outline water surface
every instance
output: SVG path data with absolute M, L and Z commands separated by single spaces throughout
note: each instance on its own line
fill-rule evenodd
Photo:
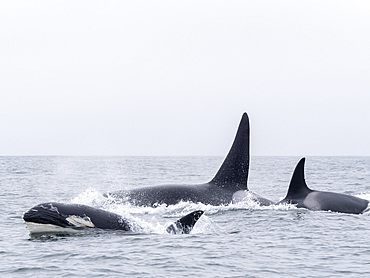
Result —
M 212 179 L 222 162 L 223 157 L 0 157 L 0 229 L 0 277 L 65 277 L 71 275 L 81 277 L 124 277 L 130 275 L 134 277 L 280 277 L 284 276 L 301 277 L 370 277 L 370 213 L 352 215 L 327 212 L 315 212 L 288 206 L 261 207 L 254 203 L 246 201 L 240 204 L 217 206 L 189 203 L 182 203 L 168 207 L 146 208 L 114 203 L 101 196 L 103 192 L 159 184 L 203 183 Z M 102 208 L 129 217 L 138 223 L 138 231 L 131 233 L 116 231 L 89 231 L 76 235 L 31 237 L 22 218 L 22 214 L 34 205 L 48 201 L 84 204 Z M 312 189 L 332 191 L 354 195 L 370 200 L 370 157 L 308 157 L 306 164 L 306 182 Z M 291 175 L 299 157 L 252 157 L 249 178 L 249 189 L 276 202 L 285 196 Z M 190 235 L 169 235 L 164 232 L 164 227 L 181 216 L 195 209 L 205 209 L 205 213 Z

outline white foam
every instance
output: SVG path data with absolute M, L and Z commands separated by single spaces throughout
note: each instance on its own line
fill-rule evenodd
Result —
M 71 200 L 72 203 L 82 204 L 95 207 L 99 207 L 103 205 L 107 202 L 107 198 L 104 197 L 102 193 L 97 190 L 93 188 L 88 188 L 83 192 L 76 197 Z
M 186 202 L 182 201 L 174 205 L 168 205 L 162 204 L 154 207 L 148 206 L 135 206 L 127 202 L 118 201 L 113 198 L 103 196 L 102 193 L 92 188 L 89 188 L 78 196 L 72 199 L 72 203 L 78 203 L 100 208 L 120 215 L 129 221 L 132 231 L 136 233 L 144 233 L 167 234 L 166 229 L 173 221 L 168 221 L 164 225 L 160 218 L 180 218 L 187 214 L 197 210 L 203 210 L 205 213 L 198 221 L 194 227 L 192 233 L 198 234 L 211 233 L 217 233 L 221 229 L 208 216 L 221 212 L 237 210 L 297 210 L 296 206 L 289 204 L 281 204 L 266 206 L 261 206 L 256 200 L 253 194 L 245 194 L 238 202 L 215 206 L 201 203 Z M 148 219 L 147 215 L 153 215 L 149 221 L 142 218 Z
M 354 196 L 356 196 L 356 197 L 364 199 L 370 201 L 370 193 L 362 193 Z
M 272 210 L 281 209 L 286 210 L 295 206 L 290 205 L 281 205 L 261 206 L 255 199 L 253 194 L 247 194 L 240 200 L 236 203 L 229 202 L 230 204 L 216 206 L 207 204 L 182 201 L 174 205 L 170 205 L 162 204 L 154 207 L 148 206 L 135 206 L 127 202 L 118 201 L 113 198 L 103 196 L 102 193 L 92 188 L 89 188 L 78 196 L 72 199 L 72 203 L 78 203 L 100 208 L 108 211 L 113 212 L 128 218 L 132 217 L 132 215 L 160 215 L 166 217 L 181 217 L 195 210 L 203 210 L 208 215 L 217 214 L 215 213 L 233 210 Z
M 203 214 L 194 226 L 192 232 L 191 230 L 191 234 L 212 234 L 219 233 L 221 229 L 220 228 L 212 219 Z

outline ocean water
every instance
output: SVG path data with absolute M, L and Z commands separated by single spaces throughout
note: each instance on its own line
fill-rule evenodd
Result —
M 185 202 L 167 207 L 145 208 L 116 203 L 103 197 L 104 192 L 157 184 L 203 183 L 209 181 L 217 171 L 224 157 L 0 157 L 0 277 L 200 277 L 370 277 L 370 213 L 355 215 L 326 212 L 315 212 L 284 205 L 264 207 L 250 201 L 222 206 L 213 206 Z M 22 217 L 23 213 L 34 205 L 50 201 L 80 203 L 97 207 L 121 214 L 135 221 L 139 227 L 133 232 L 89 230 L 75 235 L 30 236 Z M 306 161 L 306 182 L 313 189 L 331 191 L 350 194 L 370 200 L 370 157 L 308 157 Z M 291 175 L 299 157 L 252 157 L 249 176 L 249 190 L 277 202 L 285 196 Z M 164 227 L 181 216 L 196 209 L 205 209 L 205 214 L 199 221 L 190 235 L 169 235 L 164 232 Z

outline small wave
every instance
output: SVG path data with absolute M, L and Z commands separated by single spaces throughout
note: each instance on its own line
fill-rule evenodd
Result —
M 367 207 L 363 212 L 363 214 L 368 215 L 370 215 L 370 201 Z
M 20 267 L 15 269 L 14 268 L 13 273 L 23 273 L 28 272 L 26 273 L 31 272 L 38 272 L 44 270 L 44 268 L 40 267 Z
M 14 174 L 21 175 L 25 175 L 29 173 L 25 171 L 24 171 L 14 171 Z

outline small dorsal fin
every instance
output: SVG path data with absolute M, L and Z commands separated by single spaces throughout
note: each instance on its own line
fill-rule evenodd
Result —
M 285 199 L 289 199 L 294 198 L 306 196 L 308 193 L 312 192 L 312 190 L 308 188 L 308 187 L 305 181 L 304 172 L 305 158 L 303 157 L 297 164 L 292 176 L 289 187 L 287 195 Z
M 238 189 L 247 190 L 247 184 L 249 168 L 249 154 L 250 136 L 250 132 L 249 119 L 247 113 L 244 113 L 240 122 L 234 141 L 230 150 L 228 154 L 220 168 L 215 176 L 211 182 L 217 185 L 225 188 L 233 186 L 237 186 L 241 188 Z
M 168 233 L 173 234 L 189 234 L 198 220 L 203 215 L 204 211 L 200 210 L 187 214 L 186 216 L 185 216 L 179 219 L 174 223 L 169 226 L 166 230 Z

